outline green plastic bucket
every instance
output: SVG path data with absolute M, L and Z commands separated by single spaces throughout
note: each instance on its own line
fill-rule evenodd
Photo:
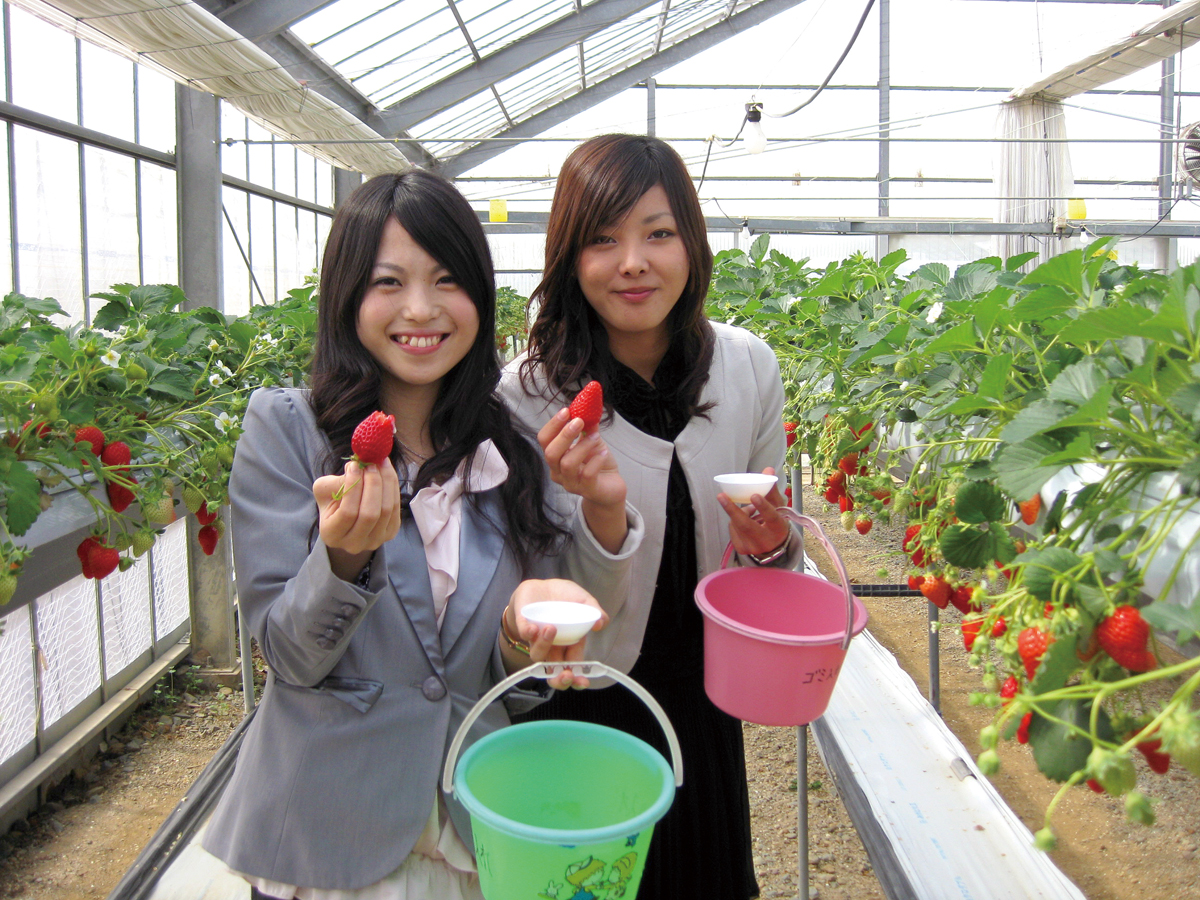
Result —
M 483 697 L 463 721 L 448 754 L 443 777 L 443 789 L 454 794 L 470 813 L 481 891 L 487 900 L 588 897 L 611 898 L 636 896 L 654 826 L 670 807 L 677 786 L 683 782 L 676 736 L 658 704 L 627 676 L 600 663 L 571 663 L 571 668 L 591 677 L 606 674 L 638 693 L 663 724 L 676 766 L 674 771 L 660 753 L 643 741 L 618 730 L 590 723 L 556 720 L 523 723 L 498 730 L 477 741 L 454 766 L 462 741 L 474 720 L 492 699 L 527 676 L 552 677 L 562 664 L 537 664 L 511 676 Z

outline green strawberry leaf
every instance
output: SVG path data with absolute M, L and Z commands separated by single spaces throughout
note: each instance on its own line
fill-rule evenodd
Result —
M 116 332 L 124 325 L 131 323 L 134 318 L 132 313 L 124 298 L 111 300 L 96 313 L 92 322 L 92 327 L 103 331 Z
M 1175 634 L 1176 641 L 1181 645 L 1200 633 L 1200 602 L 1187 607 L 1160 600 L 1141 609 L 1142 617 L 1153 627 L 1162 631 Z
M 1013 498 L 1025 499 L 1040 491 L 1047 481 L 1062 469 L 1062 464 L 1044 465 L 1043 461 L 1051 455 L 1061 451 L 1061 445 L 1045 435 L 1036 435 L 1019 443 L 1006 445 L 1000 449 L 991 463 L 998 487 Z
M 955 496 L 955 513 L 961 522 L 971 524 L 1003 521 L 1007 516 L 1009 505 L 1002 493 L 991 482 L 967 481 L 959 488 Z
M 1082 250 L 1076 249 L 1050 258 L 1023 279 L 1022 284 L 1031 285 L 1053 285 L 1061 287 L 1076 298 L 1080 298 L 1083 287 L 1083 272 L 1084 264 Z
M 5 518 L 9 531 L 18 536 L 23 535 L 39 516 L 41 512 L 39 498 L 41 486 L 37 478 L 27 466 L 20 462 L 14 460 L 5 477 L 3 490 L 7 504 Z
M 1030 551 L 1023 555 L 1024 569 L 1024 584 L 1029 594 L 1041 601 L 1052 601 L 1053 587 L 1057 579 L 1069 570 L 1079 565 L 1082 561 L 1078 555 L 1064 547 L 1050 547 L 1039 550 Z
M 983 530 L 980 526 L 964 524 L 955 524 L 948 527 L 939 538 L 939 548 L 946 561 L 952 565 L 968 568 L 981 568 L 1001 556 L 1007 535 L 1004 530 L 993 525 Z M 1011 539 L 1007 543 L 1011 545 Z
M 1053 721 L 1035 713 L 1029 729 L 1029 743 L 1039 770 L 1054 781 L 1063 782 L 1085 767 L 1093 746 L 1091 738 L 1072 729 L 1070 724 L 1088 732 L 1091 703 L 1077 700 L 1061 700 L 1047 711 L 1058 721 Z M 1097 737 L 1109 741 L 1114 737 L 1109 716 L 1101 709 L 1098 716 Z

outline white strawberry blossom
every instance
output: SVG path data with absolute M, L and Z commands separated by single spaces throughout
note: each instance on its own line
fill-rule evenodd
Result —
M 217 372 L 214 372 L 209 375 L 208 380 L 214 387 L 220 386 L 225 379 Z
M 930 324 L 935 323 L 940 316 L 944 308 L 944 305 L 942 301 L 936 301 L 929 309 L 926 316 L 926 322 Z
M 228 428 L 236 424 L 236 422 L 227 412 L 223 411 L 215 418 L 215 425 L 224 435 Z
M 120 364 L 120 355 L 110 348 L 100 357 L 101 362 L 110 367 L 115 368 L 119 368 Z
M 209 350 L 215 352 L 220 349 L 219 343 L 214 339 L 212 339 L 207 346 Z

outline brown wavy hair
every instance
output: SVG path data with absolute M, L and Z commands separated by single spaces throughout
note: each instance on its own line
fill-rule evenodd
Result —
M 553 389 L 562 392 L 594 377 L 606 388 L 607 334 L 600 319 L 586 299 L 578 282 L 577 267 L 581 252 L 598 234 L 623 218 L 649 189 L 660 185 L 666 193 L 687 254 L 690 274 L 682 294 L 667 318 L 670 346 L 686 363 L 686 376 L 673 385 L 657 385 L 682 400 L 690 415 L 705 414 L 698 401 L 708 377 L 716 338 L 703 310 L 712 272 L 713 258 L 699 201 L 684 161 L 666 142 L 641 135 L 611 134 L 590 139 L 572 150 L 559 174 L 548 221 L 543 278 L 531 296 L 530 305 L 541 304 L 529 334 L 529 353 L 520 370 L 522 384 L 530 390 L 534 372 L 540 369 Z
M 471 459 L 481 441 L 490 437 L 509 467 L 509 478 L 499 487 L 505 523 L 496 523 L 525 571 L 533 557 L 557 550 L 567 532 L 549 516 L 545 506 L 546 472 L 541 453 L 519 428 L 496 391 L 501 369 L 494 338 L 495 308 L 494 270 L 487 240 L 477 216 L 463 196 L 447 180 L 422 170 L 375 176 L 355 190 L 337 210 L 325 245 L 320 278 L 317 332 L 310 372 L 310 401 L 319 427 L 328 435 L 332 449 L 323 465 L 328 473 L 341 471 L 343 459 L 349 456 L 352 433 L 359 422 L 380 406 L 382 378 L 379 365 L 357 337 L 357 321 L 387 219 L 395 218 L 416 243 L 448 271 L 473 301 L 480 321 L 476 338 L 465 357 L 442 379 L 430 419 L 430 435 L 436 451 L 421 467 L 406 493 L 449 478 L 463 459 Z M 394 463 L 403 455 L 396 445 L 391 456 Z

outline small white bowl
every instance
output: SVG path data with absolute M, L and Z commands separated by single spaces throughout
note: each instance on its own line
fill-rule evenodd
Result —
M 588 633 L 601 616 L 601 612 L 595 608 L 584 604 L 564 601 L 544 601 L 530 604 L 524 607 L 521 612 L 528 621 L 541 625 L 554 625 L 557 630 L 554 645 L 568 645 L 576 643 Z
M 778 484 L 777 476 L 753 473 L 734 473 L 713 476 L 720 492 L 727 494 L 731 500 L 740 504 L 751 503 L 752 495 L 757 494 L 765 497 L 772 488 Z

